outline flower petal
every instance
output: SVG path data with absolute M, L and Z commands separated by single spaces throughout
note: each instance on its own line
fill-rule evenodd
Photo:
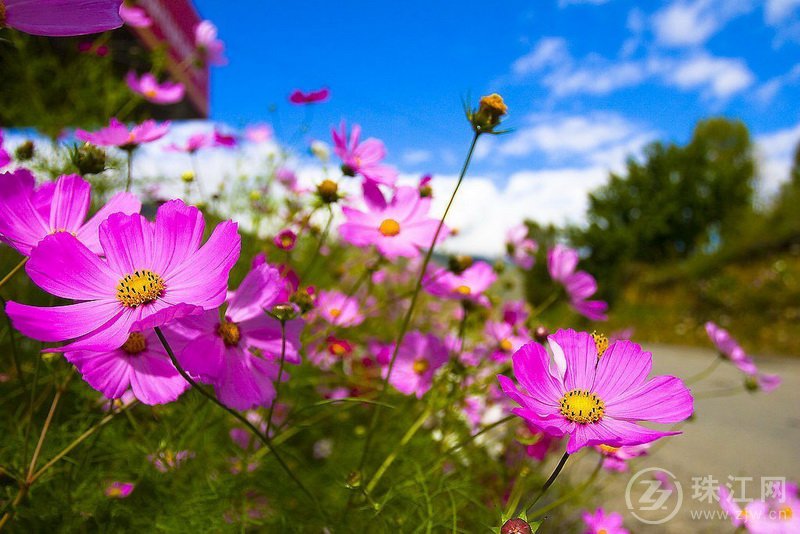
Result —
M 42 307 L 25 305 L 10 301 L 6 304 L 6 312 L 10 317 L 15 328 L 24 335 L 42 341 L 51 342 L 62 341 L 79 337 L 91 332 L 101 327 L 112 319 L 118 317 L 122 312 L 120 304 L 114 299 L 104 301 L 92 301 L 56 307 Z M 124 339 L 112 349 L 124 344 Z
M 645 351 L 637 344 L 630 341 L 617 341 L 610 346 L 601 357 L 597 366 L 594 390 L 607 404 L 631 389 L 642 385 L 651 371 L 652 363 L 652 354 Z
M 99 238 L 99 230 L 100 224 L 106 220 L 111 214 L 116 213 L 130 214 L 139 213 L 141 206 L 141 202 L 134 194 L 126 192 L 120 192 L 110 198 L 106 204 L 102 207 L 90 218 L 81 226 L 76 235 L 80 241 L 86 245 L 94 253 L 99 255 L 103 253 Z
M 597 349 L 594 340 L 590 334 L 585 332 L 577 332 L 571 329 L 565 330 L 561 329 L 549 337 L 550 343 L 556 343 L 557 347 L 553 347 L 554 354 L 558 348 L 562 351 L 565 365 L 564 376 L 564 382 L 567 392 L 576 389 L 589 390 L 593 387 L 595 375 L 595 366 L 597 362 Z M 556 357 L 557 362 L 561 359 Z
M 190 387 L 189 383 L 183 378 L 165 356 L 154 351 L 148 351 L 141 354 L 130 357 L 131 373 L 131 388 L 136 398 L 145 404 L 151 405 L 168 403 L 175 400 Z
M 690 392 L 679 378 L 669 376 L 658 376 L 645 383 L 622 394 L 613 399 L 606 400 L 605 415 L 617 419 L 631 421 L 651 421 L 661 423 L 676 423 L 689 417 L 693 412 L 693 399 Z
M 514 374 L 521 386 L 527 390 L 528 394 L 543 403 L 557 407 L 560 399 L 566 391 L 563 384 L 557 378 L 550 374 L 549 368 L 550 362 L 549 357 L 545 349 L 541 344 L 534 342 L 529 342 L 513 354 L 512 358 Z
M 78 175 L 64 175 L 57 180 L 53 194 L 49 217 L 49 226 L 52 231 L 63 231 L 76 232 L 83 223 L 89 208 L 91 200 L 91 185 Z

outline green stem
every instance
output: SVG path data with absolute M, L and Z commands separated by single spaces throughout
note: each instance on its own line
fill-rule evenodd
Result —
M 127 174 L 125 191 L 129 193 L 131 188 L 132 182 L 132 161 L 134 149 L 127 149 Z
M 718 367 L 723 360 L 722 356 L 717 356 L 706 368 L 699 372 L 687 378 L 684 382 L 687 386 L 695 383 L 706 378 L 712 374 L 714 370 Z
M 531 313 L 531 317 L 537 317 L 551 306 L 557 301 L 559 294 L 558 290 L 549 296 L 542 304 L 534 309 Z
M 422 282 L 447 216 L 466 173 L 478 139 L 480 134 L 476 132 L 473 137 L 459 177 L 443 214 L 440 220 L 430 246 L 424 258 L 409 306 L 402 323 L 395 344 L 392 356 L 385 376 L 382 381 L 377 401 L 382 402 L 386 393 L 388 381 L 391 375 L 398 356 L 400 347 L 409 327 L 415 306 L 422 287 Z M 366 436 L 364 446 L 359 464 L 358 471 L 362 471 L 365 465 L 372 438 L 380 413 L 380 403 L 374 410 Z
M 322 248 L 329 234 L 333 219 L 333 212 L 328 204 L 329 216 L 325 228 L 318 242 L 313 255 L 311 259 L 299 277 L 300 281 L 304 283 L 306 279 L 307 275 L 311 273 Z
M 0 280 L 0 288 L 2 288 L 7 282 L 11 280 L 16 273 L 25 265 L 29 258 L 30 257 L 24 257 L 11 271 Z
M 603 465 L 604 457 L 601 456 L 597 465 L 587 480 L 565 495 L 542 508 L 534 511 L 532 515 L 528 515 L 528 521 L 542 516 L 551 510 L 554 509 L 570 500 L 574 497 L 580 494 L 592 484 L 597 477 Z
M 526 513 L 530 511 L 533 507 L 545 494 L 550 487 L 554 482 L 562 470 L 569 456 L 569 453 L 565 452 L 554 471 L 542 487 L 535 499 L 531 503 L 526 509 Z
M 422 425 L 430 416 L 431 412 L 431 408 L 427 408 L 415 422 L 410 427 L 400 441 L 394 448 L 379 467 L 375 474 L 366 487 L 366 493 L 369 494 L 375 487 L 385 473 L 397 457 L 402 448 L 406 446 Z
M 269 408 L 266 432 L 266 435 L 269 436 L 272 425 L 272 421 L 275 407 L 278 403 L 281 383 L 285 360 L 286 348 L 286 323 L 285 319 L 280 319 L 281 331 L 281 353 L 279 367 L 279 371 L 275 387 L 275 397 Z
M 10 343 L 12 361 L 16 374 L 21 386 L 23 398 L 25 396 L 27 388 L 27 384 L 23 374 L 21 366 L 19 362 L 19 357 L 13 325 L 10 318 L 7 313 L 4 313 L 5 319 L 7 325 Z M 0 297 L 0 301 L 5 309 L 6 300 Z
M 230 414 L 240 422 L 267 447 L 281 467 L 299 488 L 317 508 L 322 515 L 327 517 L 325 510 L 321 507 L 317 499 L 305 486 L 289 467 L 275 449 L 271 441 L 267 435 L 261 433 L 247 418 L 236 411 L 226 406 L 192 379 L 181 366 L 167 340 L 159 327 L 154 327 L 155 332 L 167 353 L 173 365 L 179 373 L 191 386 L 214 404 Z

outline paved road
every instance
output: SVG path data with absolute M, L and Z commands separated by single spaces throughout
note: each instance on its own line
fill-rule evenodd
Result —
M 693 477 L 709 475 L 721 483 L 729 482 L 728 477 L 754 477 L 745 483 L 745 497 L 759 498 L 761 476 L 781 476 L 800 482 L 800 358 L 757 358 L 757 363 L 763 371 L 782 375 L 783 383 L 779 389 L 769 394 L 759 393 L 702 399 L 702 392 L 719 391 L 741 383 L 741 373 L 728 363 L 719 366 L 711 376 L 691 388 L 698 398 L 695 405 L 696 420 L 686 425 L 682 435 L 664 439 L 653 455 L 636 463 L 631 472 L 616 476 L 602 491 L 607 508 L 622 512 L 625 517 L 625 525 L 634 532 L 654 533 L 719 532 L 733 532 L 733 527 L 719 518 L 693 520 L 691 511 L 719 510 L 717 503 L 707 504 L 692 498 Z M 675 517 L 662 525 L 652 526 L 641 523 L 628 512 L 624 496 L 625 488 L 634 472 L 649 467 L 665 468 L 675 474 L 683 489 L 683 504 Z M 716 355 L 710 350 L 657 345 L 647 346 L 654 356 L 654 373 L 671 374 L 685 378 L 704 369 Z M 582 462 L 581 469 L 587 468 L 589 462 Z

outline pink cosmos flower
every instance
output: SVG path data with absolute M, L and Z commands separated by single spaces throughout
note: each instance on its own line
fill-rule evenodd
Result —
M 432 295 L 451 300 L 468 300 L 487 307 L 490 303 L 484 293 L 495 281 L 497 276 L 491 265 L 482 261 L 477 261 L 459 274 L 443 268 L 434 268 L 425 277 L 423 281 L 423 287 Z
M 316 301 L 316 309 L 320 316 L 330 324 L 342 327 L 350 327 L 360 325 L 364 320 L 364 316 L 360 311 L 358 301 L 355 297 L 349 297 L 343 293 L 333 290 L 321 290 Z
M 616 512 L 606 513 L 602 508 L 598 508 L 594 514 L 587 512 L 583 512 L 582 516 L 583 520 L 587 526 L 586 534 L 629 534 L 629 531 L 623 527 L 623 519 L 622 515 Z
M 3 148 L 3 133 L 0 129 L 0 168 L 7 166 L 11 161 L 11 157 L 9 153 Z
M 718 351 L 720 356 L 730 361 L 748 377 L 750 383 L 755 387 L 768 393 L 776 389 L 781 384 L 781 378 L 776 375 L 759 373 L 758 369 L 753 360 L 727 331 L 710 321 L 705 324 L 706 332 Z
M 117 349 L 99 352 L 85 351 L 67 351 L 64 355 L 67 360 L 74 365 L 87 383 L 110 399 L 121 398 L 130 388 L 135 398 L 148 405 L 164 404 L 174 401 L 189 387 L 189 383 L 181 376 L 172 364 L 167 353 L 152 329 L 145 332 L 134 331 L 129 334 L 126 342 Z M 172 350 L 180 350 L 185 342 L 170 334 Z M 165 331 L 169 331 L 169 326 L 165 326 Z
M 650 443 L 645 443 L 640 445 L 616 447 L 605 445 L 595 446 L 595 449 L 604 457 L 602 467 L 608 471 L 617 472 L 625 472 L 629 468 L 627 463 L 630 459 L 646 455 L 651 445 Z
M 273 130 L 268 124 L 254 124 L 246 127 L 244 136 L 250 142 L 258 144 L 268 142 L 273 136 Z
M 134 71 L 130 71 L 126 76 L 126 83 L 132 91 L 143 96 L 147 100 L 153 103 L 160 104 L 172 104 L 180 101 L 184 98 L 185 89 L 182 83 L 166 82 L 159 84 L 155 76 L 149 72 L 145 73 L 138 77 Z
M 180 145 L 173 143 L 165 147 L 165 151 L 182 152 L 193 154 L 202 148 L 213 145 L 213 141 L 212 137 L 205 133 L 198 133 L 190 136 L 183 145 Z
M 377 139 L 370 138 L 360 143 L 361 127 L 354 124 L 348 139 L 346 125 L 342 120 L 339 130 L 333 129 L 332 134 L 335 152 L 342 161 L 342 171 L 345 175 L 352 176 L 359 174 L 364 177 L 365 181 L 376 185 L 380 184 L 393 187 L 397 179 L 397 172 L 394 168 L 381 163 L 387 154 L 383 143 Z
M 132 27 L 145 28 L 152 26 L 152 21 L 144 9 L 136 5 L 123 2 L 119 10 L 119 15 L 125 24 Z
M 156 453 L 148 455 L 148 459 L 158 471 L 165 473 L 175 469 L 187 460 L 194 457 L 195 453 L 191 451 L 185 450 L 174 452 L 170 450 L 163 450 Z
M 4 12 L 0 18 L 0 28 L 7 26 L 34 35 L 58 37 L 81 35 L 99 33 L 121 27 L 123 23 L 119 15 L 121 0 L 3 0 Z
M 509 301 L 504 304 L 503 309 L 503 321 L 513 326 L 517 326 L 518 325 L 523 326 L 529 315 L 527 302 L 520 300 L 518 301 Z
M 232 440 L 243 450 L 257 450 L 262 446 L 262 442 L 254 436 L 251 431 L 243 427 L 235 427 L 230 430 L 229 434 Z M 250 410 L 245 413 L 246 419 L 263 433 L 267 431 L 267 423 L 259 412 L 254 410 Z
M 131 150 L 142 144 L 158 140 L 168 133 L 170 125 L 169 121 L 160 124 L 151 119 L 144 122 L 130 129 L 115 118 L 111 118 L 108 126 L 92 133 L 79 129 L 74 133 L 78 139 L 99 146 L 114 146 L 127 150 Z
M 235 223 L 228 221 L 218 224 L 205 244 L 201 246 L 205 224 L 202 213 L 176 199 L 159 207 L 154 223 L 139 215 L 115 213 L 99 226 L 100 242 L 105 259 L 101 259 L 70 233 L 59 232 L 46 237 L 32 252 L 25 269 L 31 279 L 44 290 L 59 297 L 80 302 L 56 307 L 40 307 L 8 302 L 6 310 L 16 328 L 25 335 L 46 342 L 76 340 L 70 344 L 49 350 L 58 351 L 79 350 L 106 351 L 120 348 L 128 339 L 130 333 L 158 326 L 180 316 L 219 306 L 225 298 L 228 275 L 240 253 L 240 240 Z
M 387 381 L 403 394 L 408 395 L 415 394 L 419 399 L 430 389 L 435 372 L 448 361 L 449 356 L 447 348 L 439 338 L 432 334 L 424 334 L 418 331 L 412 331 L 407 334 L 401 345 L 390 377 Z M 384 378 L 388 371 L 388 365 L 383 371 Z
M 208 64 L 219 66 L 224 65 L 228 62 L 224 55 L 224 43 L 216 37 L 218 34 L 216 26 L 208 20 L 204 20 L 198 24 L 195 30 L 195 44 L 198 54 L 202 60 Z
M 305 93 L 298 89 L 292 92 L 288 98 L 291 103 L 300 105 L 326 102 L 329 98 L 330 92 L 326 87 L 318 90 L 312 91 Z
M 312 363 L 321 369 L 328 370 L 338 362 L 343 360 L 351 355 L 353 351 L 353 345 L 345 339 L 341 339 L 334 336 L 328 336 L 321 344 L 309 352 L 309 358 Z
M 525 448 L 526 455 L 539 461 L 543 460 L 560 440 L 542 432 L 536 427 L 526 423 L 525 429 L 517 433 L 516 438 Z
M 578 253 L 573 249 L 557 244 L 548 253 L 548 268 L 550 275 L 553 280 L 562 284 L 566 290 L 572 307 L 575 311 L 591 320 L 606 320 L 607 303 L 599 300 L 591 301 L 586 300 L 597 291 L 597 282 L 590 274 L 583 271 L 576 271 L 578 260 Z
M 231 134 L 226 134 L 219 131 L 215 129 L 213 133 L 213 146 L 218 147 L 233 147 L 237 145 L 237 141 L 235 136 Z
M 528 332 L 523 329 L 516 331 L 512 325 L 506 322 L 486 321 L 485 332 L 489 344 L 490 358 L 495 361 L 500 362 L 505 362 L 510 360 L 512 354 L 521 348 L 530 338 Z
M 297 236 L 292 230 L 288 229 L 283 229 L 274 237 L 273 242 L 277 247 L 283 250 L 292 250 L 296 244 Z
M 35 188 L 35 179 L 27 169 L 18 169 L 13 173 L 0 174 L 0 241 L 4 242 L 26 256 L 48 235 L 64 232 L 74 235 L 84 245 L 97 255 L 102 253 L 98 230 L 101 223 L 114 213 L 132 214 L 140 211 L 141 203 L 133 194 L 122 192 L 116 194 L 92 217 L 86 220 L 91 201 L 91 185 L 78 175 L 61 176 L 54 184 L 50 182 Z
M 647 443 L 679 432 L 663 432 L 639 426 L 636 422 L 676 423 L 689 417 L 693 412 L 693 400 L 689 391 L 677 377 L 659 376 L 647 381 L 653 356 L 631 341 L 617 341 L 600 355 L 593 337 L 588 333 L 571 330 L 560 330 L 548 338 L 553 353 L 554 365 L 543 346 L 535 342 L 528 343 L 513 355 L 513 371 L 521 387 L 517 387 L 510 378 L 497 375 L 504 393 L 521 406 L 511 411 L 543 431 L 555 436 L 570 435 L 566 451 L 571 454 L 586 446 L 605 445 L 617 447 Z
M 528 270 L 532 268 L 535 262 L 535 255 L 538 249 L 538 244 L 533 240 L 528 237 L 528 228 L 525 224 L 520 224 L 508 230 L 506 241 L 506 245 L 508 253 L 514 263 L 519 267 L 523 269 Z
M 128 497 L 132 492 L 135 487 L 135 483 L 114 481 L 105 488 L 104 492 L 107 497 L 121 499 Z
M 743 527 L 752 534 L 794 534 L 800 531 L 800 500 L 797 493 L 797 486 L 786 482 L 784 494 L 774 493 L 765 500 L 755 500 L 748 503 L 743 510 L 734 500 L 730 491 L 725 485 L 720 485 L 718 492 L 720 506 L 727 515 L 734 527 Z
M 346 221 L 340 225 L 339 231 L 343 240 L 359 247 L 375 246 L 382 255 L 391 260 L 400 257 L 415 257 L 431 246 L 439 221 L 429 217 L 430 198 L 420 198 L 416 189 L 412 187 L 398 187 L 391 201 L 387 204 L 379 192 L 370 194 L 367 200 L 367 211 L 362 211 L 346 206 L 342 208 Z M 448 232 L 444 226 L 436 242 L 445 239 Z
M 97 45 L 91 41 L 85 41 L 78 44 L 78 51 L 82 53 L 90 54 L 94 54 L 98 57 L 104 57 L 108 55 L 109 51 L 109 47 L 106 45 Z
M 176 326 L 187 337 L 192 339 L 179 356 L 180 363 L 190 373 L 206 383 L 213 384 L 219 400 L 230 408 L 241 410 L 270 405 L 276 395 L 273 383 L 278 378 L 282 341 L 280 322 L 264 313 L 277 303 L 284 284 L 278 270 L 264 263 L 253 269 L 244 279 L 237 290 L 227 300 L 228 305 L 222 318 L 217 309 L 180 320 Z M 299 346 L 303 320 L 296 319 L 285 322 L 286 342 L 285 361 L 292 364 L 300 364 Z

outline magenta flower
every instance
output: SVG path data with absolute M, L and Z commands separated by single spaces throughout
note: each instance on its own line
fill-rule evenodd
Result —
M 532 268 L 535 262 L 535 255 L 538 249 L 538 244 L 533 240 L 528 237 L 528 229 L 526 225 L 520 224 L 508 230 L 506 242 L 507 251 L 514 264 L 523 269 L 528 270 Z
M 432 245 L 439 221 L 428 216 L 430 205 L 430 198 L 421 198 L 414 187 L 398 187 L 390 203 L 386 204 L 379 192 L 369 200 L 366 211 L 362 211 L 346 206 L 342 208 L 346 221 L 340 225 L 339 231 L 343 240 L 359 247 L 375 246 L 382 255 L 389 259 L 395 259 L 399 257 L 415 257 Z M 437 239 L 438 243 L 447 237 L 448 231 L 444 226 Z
M 139 28 L 146 28 L 152 26 L 152 20 L 144 9 L 136 5 L 123 2 L 119 10 L 119 14 L 124 23 L 129 26 Z
M 729 332 L 710 321 L 705 324 L 706 332 L 718 351 L 721 357 L 728 360 L 747 376 L 748 382 L 753 388 L 762 390 L 768 393 L 778 388 L 781 382 L 781 378 L 777 375 L 760 373 L 752 358 L 748 356 L 744 350 L 738 343 L 729 333 Z
M 127 150 L 131 150 L 142 144 L 151 142 L 160 139 L 168 133 L 170 125 L 169 121 L 160 124 L 151 119 L 144 122 L 130 129 L 115 118 L 111 118 L 108 126 L 92 133 L 79 129 L 74 133 L 78 139 L 99 146 L 114 146 Z
M 528 332 L 523 329 L 515 330 L 514 326 L 506 322 L 486 321 L 485 332 L 489 342 L 489 356 L 493 361 L 504 362 L 510 360 L 512 354 L 521 348 L 530 338 Z
M 529 315 L 526 301 L 519 300 L 521 301 L 507 301 L 503 307 L 503 321 L 513 326 L 523 326 Z
M 297 236 L 292 230 L 288 229 L 283 229 L 274 237 L 273 242 L 279 249 L 286 250 L 288 251 L 293 249 L 296 243 Z
M 290 94 L 289 99 L 291 103 L 300 105 L 326 102 L 329 98 L 330 92 L 326 87 L 318 90 L 312 91 L 305 93 L 300 90 L 295 90 Z
M 213 138 L 205 133 L 198 133 L 190 136 L 187 140 L 184 145 L 178 145 L 173 143 L 165 147 L 165 151 L 182 152 L 193 154 L 202 148 L 213 145 Z
M 34 176 L 27 169 L 19 169 L 14 172 L 0 175 L 0 241 L 4 242 L 26 256 L 48 235 L 65 232 L 73 235 L 95 254 L 102 254 L 98 229 L 101 223 L 113 213 L 133 214 L 139 212 L 141 203 L 133 194 L 122 192 L 116 194 L 97 213 L 86 221 L 86 217 L 91 201 L 90 184 L 77 175 L 60 176 L 55 183 L 47 183 L 35 188 Z
M 130 482 L 125 482 L 113 481 L 105 488 L 104 492 L 107 497 L 121 499 L 128 497 L 132 492 L 135 487 L 135 484 Z
M 734 527 L 744 527 L 749 532 L 755 534 L 792 534 L 800 532 L 800 499 L 797 492 L 797 485 L 790 483 L 785 483 L 783 488 L 775 487 L 768 498 L 760 500 L 751 500 L 742 510 L 734 500 L 729 489 L 724 485 L 719 485 L 718 494 L 720 506 Z
M 448 361 L 448 350 L 442 341 L 433 334 L 426 334 L 416 331 L 412 331 L 407 334 L 401 345 L 390 377 L 387 381 L 403 394 L 408 395 L 415 394 L 419 399 L 430 389 L 435 372 Z M 383 371 L 384 378 L 388 371 L 388 365 Z
M 432 295 L 451 300 L 468 300 L 486 307 L 490 304 L 484 293 L 495 281 L 497 276 L 492 267 L 487 262 L 478 261 L 460 273 L 456 273 L 444 268 L 437 268 L 428 273 L 423 280 L 424 288 Z
M 332 134 L 335 153 L 342 159 L 342 170 L 345 175 L 354 176 L 359 174 L 364 177 L 365 181 L 374 184 L 380 184 L 394 187 L 397 177 L 397 172 L 394 168 L 381 163 L 387 154 L 383 142 L 373 138 L 360 142 L 361 129 L 359 125 L 354 125 L 348 139 L 345 121 L 341 122 L 339 130 L 333 129 Z
M 254 436 L 251 431 L 243 427 L 235 427 L 230 430 L 229 434 L 232 440 L 243 450 L 257 450 L 262 446 L 262 442 Z M 267 423 L 259 412 L 250 409 L 245 415 L 246 419 L 263 433 L 267 431 Z
M 174 452 L 170 450 L 163 450 L 153 454 L 148 455 L 148 459 L 158 471 L 165 473 L 175 469 L 187 460 L 194 457 L 195 453 L 191 451 L 185 450 Z
M 651 445 L 649 442 L 639 445 L 616 447 L 605 445 L 595 446 L 595 449 L 604 457 L 602 467 L 608 471 L 617 472 L 625 472 L 629 468 L 627 463 L 630 459 L 646 455 Z
M 245 138 L 250 142 L 258 144 L 268 142 L 273 136 L 273 130 L 268 124 L 252 124 L 254 125 L 247 126 L 245 130 Z
M 218 147 L 232 147 L 236 146 L 237 142 L 236 137 L 230 134 L 225 134 L 215 129 L 212 135 L 213 141 L 213 146 Z
M 195 29 L 195 44 L 199 57 L 207 64 L 220 66 L 226 64 L 227 60 L 224 55 L 224 44 L 217 36 L 217 28 L 211 21 L 203 20 Z
M 221 319 L 217 309 L 180 320 L 176 326 L 184 336 L 192 339 L 179 356 L 180 363 L 191 374 L 196 376 L 203 382 L 213 384 L 219 400 L 230 408 L 242 410 L 269 405 L 275 397 L 274 381 L 278 378 L 282 341 L 280 322 L 266 314 L 277 301 L 285 284 L 278 270 L 265 263 L 249 272 L 236 291 L 227 300 L 228 305 Z M 303 327 L 302 319 L 286 321 L 286 363 L 299 364 L 300 333 Z
M 659 376 L 647 381 L 653 356 L 631 341 L 617 341 L 600 355 L 592 335 L 571 330 L 560 330 L 548 338 L 554 355 L 554 365 L 543 346 L 535 342 L 528 343 L 513 355 L 513 371 L 521 387 L 517 387 L 511 379 L 498 374 L 498 379 L 505 394 L 521 406 L 511 411 L 543 431 L 555 436 L 570 435 L 566 451 L 571 454 L 586 446 L 605 445 L 617 447 L 647 443 L 679 432 L 663 432 L 640 426 L 636 422 L 676 423 L 689 417 L 693 412 L 693 400 L 689 391 L 677 377 Z
M 345 339 L 341 339 L 334 336 L 328 336 L 322 343 L 309 352 L 309 360 L 316 366 L 324 370 L 328 370 L 338 362 L 343 360 L 351 355 L 353 351 L 353 345 Z
M 152 329 L 145 332 L 134 331 L 129 334 L 126 342 L 117 349 L 99 352 L 83 351 L 67 351 L 64 355 L 67 360 L 74 365 L 87 383 L 110 399 L 121 398 L 130 388 L 135 398 L 148 405 L 164 404 L 174 401 L 189 387 L 189 383 L 181 376 L 172 364 L 168 355 Z M 186 342 L 177 340 L 176 336 L 170 335 L 173 350 L 179 350 Z
M 586 534 L 629 534 L 629 531 L 623 527 L 623 519 L 622 515 L 616 512 L 606 513 L 602 508 L 598 508 L 594 514 L 587 512 L 583 512 L 582 516 L 583 520 L 587 526 Z
M 343 327 L 350 327 L 360 325 L 364 320 L 364 316 L 360 311 L 358 301 L 355 297 L 349 297 L 343 293 L 333 290 L 322 290 L 320 291 L 315 304 L 316 310 L 322 318 L 332 325 Z
M 172 104 L 181 101 L 184 96 L 185 89 L 182 83 L 166 82 L 159 84 L 155 76 L 149 72 L 145 73 L 138 77 L 134 71 L 130 71 L 126 76 L 126 83 L 132 91 L 142 96 L 147 100 L 156 104 Z
M 0 168 L 7 166 L 11 161 L 11 157 L 9 153 L 4 149 L 3 144 L 4 139 L 2 130 L 0 130 Z
M 81 35 L 99 33 L 121 27 L 123 23 L 119 15 L 121 0 L 4 0 L 0 4 L 0 28 L 7 26 L 34 35 L 58 37 Z
M 527 456 L 535 459 L 541 462 L 546 457 L 559 441 L 559 440 L 547 434 L 528 424 L 527 430 L 531 437 L 522 442 L 525 447 L 525 452 Z M 519 440 L 519 436 L 516 438 Z
M 586 300 L 597 291 L 597 282 L 590 274 L 583 271 L 576 271 L 578 260 L 578 253 L 573 249 L 557 244 L 549 251 L 547 256 L 549 273 L 553 280 L 562 284 L 566 290 L 571 305 L 575 311 L 591 320 L 607 320 L 606 312 L 608 307 L 607 302 L 596 300 L 592 301 Z
M 70 233 L 60 232 L 46 237 L 32 252 L 25 269 L 31 279 L 44 290 L 58 297 L 80 301 L 73 304 L 55 307 L 40 307 L 8 302 L 6 310 L 16 328 L 26 336 L 49 342 L 76 340 L 68 345 L 50 350 L 59 351 L 78 350 L 107 351 L 119 348 L 128 340 L 130 333 L 158 326 L 180 316 L 219 306 L 225 298 L 228 275 L 240 253 L 240 240 L 235 222 L 227 221 L 217 225 L 205 245 L 201 245 L 205 225 L 201 211 L 175 199 L 159 207 L 154 223 L 137 214 L 113 214 L 99 226 L 100 242 L 105 259 L 101 259 Z

